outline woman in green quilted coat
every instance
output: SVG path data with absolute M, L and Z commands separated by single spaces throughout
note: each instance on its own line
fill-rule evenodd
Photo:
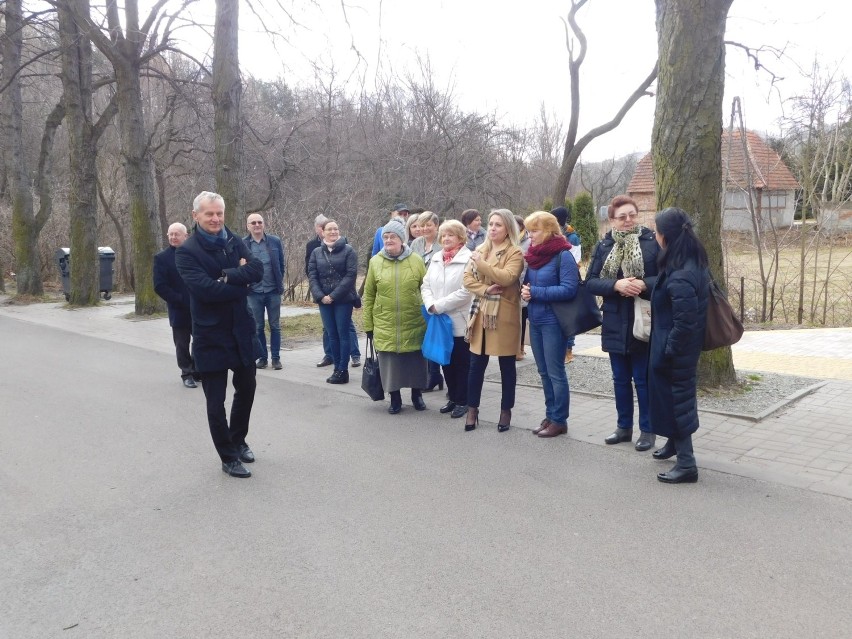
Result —
M 411 388 L 411 402 L 416 410 L 426 410 L 421 391 L 427 384 L 427 363 L 422 354 L 421 348 L 426 326 L 421 310 L 422 301 L 420 289 L 426 270 L 423 260 L 405 245 L 405 229 L 402 223 L 393 218 L 382 230 L 383 248 L 370 260 L 363 297 L 363 323 L 368 337 L 373 338 L 378 355 L 383 389 L 390 394 L 389 414 L 398 414 L 402 409 L 401 388 Z

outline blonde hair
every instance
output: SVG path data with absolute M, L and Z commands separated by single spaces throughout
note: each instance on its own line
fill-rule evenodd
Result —
M 461 244 L 465 244 L 467 240 L 466 228 L 460 221 L 452 219 L 446 221 L 441 224 L 438 230 L 438 235 L 439 241 L 444 232 L 456 236 Z
M 493 209 L 490 213 L 488 219 L 494 216 L 499 216 L 508 232 L 508 239 L 512 246 L 519 247 L 519 230 L 514 218 L 514 214 L 509 209 Z M 486 240 L 476 249 L 484 256 L 489 256 L 493 247 L 493 243 L 486 233 Z
M 556 236 L 561 236 L 562 232 L 558 220 L 553 214 L 543 211 L 536 211 L 525 218 L 524 222 L 525 226 L 528 231 L 539 230 L 544 231 L 545 235 L 541 242 L 546 241 Z
M 405 231 L 407 237 L 411 237 L 411 227 L 417 223 L 420 216 L 420 214 L 410 214 L 405 224 Z

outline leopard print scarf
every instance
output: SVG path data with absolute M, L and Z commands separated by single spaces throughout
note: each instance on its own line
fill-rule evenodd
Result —
M 620 269 L 625 277 L 644 278 L 644 263 L 639 241 L 639 236 L 643 230 L 642 226 L 638 225 L 629 231 L 611 231 L 612 237 L 615 243 L 602 268 L 600 277 L 606 279 L 617 279 Z

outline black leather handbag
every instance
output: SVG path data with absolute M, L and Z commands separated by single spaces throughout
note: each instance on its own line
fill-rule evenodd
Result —
M 361 387 L 373 401 L 380 401 L 384 399 L 385 395 L 382 384 L 379 368 L 379 362 L 375 350 L 372 338 L 368 336 L 365 349 L 366 357 L 363 365 L 362 372 Z
M 568 337 L 586 332 L 602 324 L 602 314 L 597 302 L 596 296 L 589 292 L 583 280 L 579 280 L 576 296 L 570 300 L 550 303 L 552 309 L 558 320 L 564 336 Z M 561 272 L 561 252 L 557 266 L 557 272 Z

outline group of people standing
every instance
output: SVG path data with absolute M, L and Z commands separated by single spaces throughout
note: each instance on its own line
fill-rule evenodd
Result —
M 340 385 L 349 381 L 349 365 L 361 364 L 352 317 L 353 309 L 363 305 L 363 327 L 377 352 L 383 388 L 390 395 L 389 414 L 403 411 L 402 390 L 410 389 L 410 402 L 417 411 L 427 410 L 422 393 L 446 382 L 448 399 L 439 412 L 464 419 L 465 432 L 478 428 L 485 371 L 492 356 L 498 359 L 501 387 L 497 432 L 510 430 L 516 390 L 516 360 L 523 358 L 523 333 L 528 319 L 530 343 L 544 393 L 545 417 L 532 432 L 542 439 L 567 433 L 571 391 L 565 364 L 574 336 L 564 335 L 552 305 L 574 299 L 581 283 L 575 248 L 566 235 L 565 220 L 541 210 L 521 220 L 506 209 L 492 209 L 484 225 L 481 213 L 470 208 L 457 220 L 440 221 L 435 214 L 424 210 L 412 221 L 401 203 L 377 232 L 361 298 L 356 289 L 358 258 L 335 220 L 317 217 L 315 246 L 307 245 L 306 266 L 311 295 L 319 306 L 324 328 L 325 357 L 335 366 L 327 382 Z M 617 415 L 616 430 L 604 440 L 609 444 L 632 442 L 634 419 L 633 387 L 638 401 L 639 452 L 651 449 L 658 434 L 669 439 L 653 456 L 658 459 L 678 458 L 674 467 L 657 478 L 666 483 L 695 482 L 698 475 L 690 436 L 697 430 L 696 371 L 704 333 L 709 281 L 706 254 L 685 211 L 669 208 L 656 215 L 656 233 L 638 223 L 638 206 L 628 196 L 617 196 L 607 208 L 611 228 L 593 249 L 585 280 L 588 291 L 602 298 L 601 346 L 610 358 Z M 273 368 L 280 368 L 278 314 L 283 257 L 280 240 L 263 232 L 263 220 L 248 217 L 249 235 L 240 241 L 224 228 L 224 203 L 218 195 L 204 192 L 194 202 L 195 233 L 187 241 L 185 228 L 170 227 L 170 247 L 155 259 L 155 285 L 168 301 L 156 267 L 171 260 L 185 289 L 179 301 L 191 310 L 193 353 L 189 359 L 185 316 L 172 324 L 183 380 L 202 379 L 211 434 L 226 473 L 238 477 L 251 476 L 242 464 L 255 460 L 245 440 L 255 385 L 255 369 L 266 366 L 267 350 L 258 351 L 264 311 L 275 324 L 269 346 Z M 421 350 L 429 315 L 447 315 L 452 326 L 452 352 L 442 371 L 424 358 Z M 653 321 L 649 341 L 633 332 L 636 297 L 649 302 Z M 225 419 L 224 395 L 228 369 L 233 370 L 235 391 L 230 423 Z

